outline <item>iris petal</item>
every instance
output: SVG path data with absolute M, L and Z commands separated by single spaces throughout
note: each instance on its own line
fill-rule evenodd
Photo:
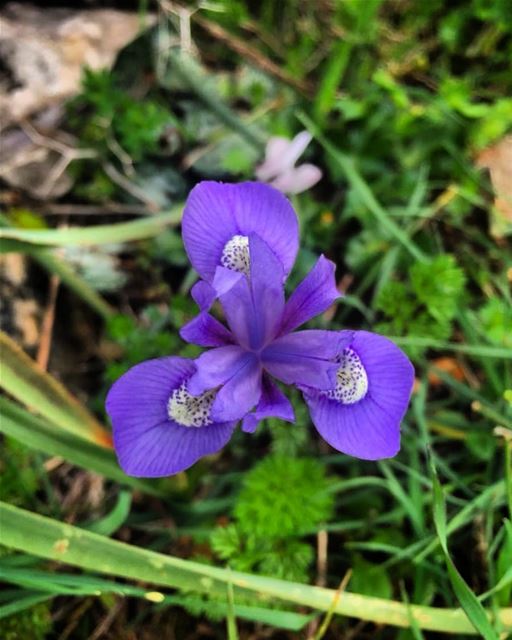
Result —
M 343 336 L 338 332 L 315 330 L 300 331 L 278 338 L 264 350 L 261 355 L 264 368 L 273 376 L 287 384 L 305 385 L 319 389 L 329 389 L 335 384 L 337 365 L 333 360 L 336 356 L 350 340 L 349 336 Z
M 337 289 L 334 275 L 336 266 L 333 262 L 327 259 L 322 255 L 305 278 L 296 288 L 286 303 L 280 333 L 285 334 L 318 315 L 330 307 L 341 295 Z
M 113 428 L 114 446 L 121 468 L 129 475 L 140 477 L 161 477 L 175 474 L 189 467 L 202 457 L 220 450 L 230 439 L 236 423 L 213 423 L 199 428 L 185 427 L 169 419 L 167 411 L 167 403 L 172 393 L 196 370 L 192 361 L 176 357 L 169 357 L 144 362 L 132 368 L 113 385 L 107 397 L 106 406 Z
M 257 357 L 253 354 L 246 354 L 250 357 L 245 358 L 243 365 L 229 381 L 221 387 L 217 394 L 211 410 L 211 415 L 214 420 L 219 421 L 228 421 L 241 419 L 259 402 L 262 391 L 261 377 L 262 379 L 262 370 Z
M 252 355 L 236 345 L 229 345 L 212 349 L 203 353 L 195 360 L 196 371 L 190 378 L 187 385 L 189 392 L 193 395 L 199 395 L 206 391 L 217 387 L 225 383 L 229 380 L 240 370 L 245 366 L 246 362 Z
M 249 433 L 253 433 L 256 429 L 259 422 L 266 418 L 272 417 L 281 419 L 290 422 L 294 422 L 295 418 L 293 407 L 288 399 L 277 386 L 269 377 L 264 375 L 263 377 L 262 394 L 259 402 L 254 412 L 247 414 L 242 423 L 242 430 Z
M 214 288 L 207 282 L 200 280 L 194 284 L 191 290 L 191 294 L 193 299 L 196 303 L 201 311 L 208 311 L 213 304 L 217 296 Z
M 218 321 L 208 313 L 203 311 L 186 325 L 182 327 L 179 333 L 183 340 L 196 345 L 207 347 L 215 347 L 227 345 L 233 343 L 233 337 L 229 331 Z
M 365 370 L 368 381 L 368 390 L 360 401 L 349 404 L 343 404 L 321 392 L 310 390 L 304 390 L 304 396 L 309 408 L 314 425 L 325 440 L 338 450 L 359 458 L 373 460 L 395 456 L 400 447 L 400 423 L 407 409 L 414 381 L 414 370 L 407 356 L 393 343 L 385 337 L 365 331 L 349 332 L 341 331 L 350 338 L 348 346 L 357 355 Z
M 243 277 L 228 291 L 219 298 L 226 316 L 229 327 L 243 347 L 253 350 L 259 350 L 275 336 L 280 326 L 284 305 L 283 271 L 280 263 L 266 243 L 259 238 L 256 234 L 249 235 L 250 266 L 250 278 Z
M 255 233 L 266 242 L 281 263 L 285 276 L 291 271 L 298 248 L 298 221 L 292 206 L 283 194 L 268 185 L 252 182 L 236 184 L 225 184 L 205 181 L 196 186 L 189 195 L 183 215 L 182 226 L 184 245 L 193 266 L 203 279 L 212 283 L 216 269 L 221 263 L 221 257 L 225 246 L 236 235 L 246 236 Z

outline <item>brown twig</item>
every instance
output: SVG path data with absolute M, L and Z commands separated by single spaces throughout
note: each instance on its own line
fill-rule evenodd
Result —
M 144 203 L 152 212 L 158 211 L 160 207 L 155 201 L 148 197 L 144 191 L 122 174 L 110 163 L 104 162 L 102 165 L 103 170 L 111 180 L 139 201 Z
M 56 302 L 61 279 L 55 273 L 50 276 L 48 298 L 41 326 L 41 332 L 37 354 L 36 361 L 38 365 L 43 371 L 47 370 L 51 348 L 53 327 L 54 326 Z
M 106 633 L 114 621 L 121 608 L 123 604 L 123 600 L 118 600 L 114 606 L 109 610 L 107 614 L 89 637 L 88 640 L 99 640 L 104 637 Z
M 326 587 L 327 566 L 328 534 L 326 530 L 320 530 L 317 534 L 317 574 L 315 584 L 320 587 Z M 319 619 L 315 618 L 309 624 L 307 633 L 309 637 L 314 637 L 319 624 Z
M 87 598 L 86 600 L 82 601 L 70 615 L 70 622 L 66 626 L 64 630 L 60 636 L 58 640 L 68 640 L 75 629 L 84 613 L 92 606 L 93 602 L 93 598 Z
M 27 136 L 34 144 L 58 153 L 61 155 L 50 171 L 41 188 L 41 193 L 43 197 L 50 194 L 54 186 L 72 161 L 80 159 L 92 159 L 97 157 L 97 152 L 92 149 L 79 149 L 57 140 L 45 136 L 39 133 L 35 127 L 27 120 L 20 122 L 20 127 Z

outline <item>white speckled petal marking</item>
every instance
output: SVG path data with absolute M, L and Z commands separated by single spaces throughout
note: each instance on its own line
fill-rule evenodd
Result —
M 167 406 L 168 417 L 181 425 L 187 427 L 202 427 L 213 423 L 210 417 L 210 411 L 216 394 L 215 390 L 208 391 L 198 396 L 193 396 L 187 391 L 185 381 L 180 387 L 174 390 L 169 398 Z
M 249 276 L 250 265 L 249 244 L 249 240 L 247 236 L 239 235 L 235 235 L 228 241 L 224 247 L 221 259 L 221 265 L 231 270 L 243 273 L 247 276 Z
M 368 390 L 368 379 L 366 371 L 357 353 L 350 348 L 346 348 L 336 359 L 340 364 L 336 374 L 337 380 L 335 388 L 324 393 L 329 399 L 336 400 L 342 404 L 353 404 L 364 398 Z

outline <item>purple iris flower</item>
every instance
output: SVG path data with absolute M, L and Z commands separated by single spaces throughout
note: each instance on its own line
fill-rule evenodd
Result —
M 186 469 L 203 456 L 219 450 L 228 442 L 239 420 L 245 432 L 254 432 L 259 421 L 270 416 L 294 422 L 293 407 L 276 382 L 300 388 L 318 432 L 336 449 L 359 458 L 372 460 L 394 456 L 400 447 L 400 423 L 408 405 L 414 379 L 414 369 L 405 354 L 387 338 L 364 331 L 299 330 L 300 326 L 327 309 L 339 296 L 334 277 L 335 265 L 322 256 L 286 301 L 283 286 L 294 262 L 298 246 L 298 227 L 296 215 L 286 198 L 272 187 L 257 183 L 230 185 L 204 181 L 191 192 L 183 216 L 183 239 L 192 264 L 202 278 L 192 292 L 201 312 L 179 332 L 184 340 L 210 349 L 193 361 L 175 357 L 160 358 L 134 366 L 112 386 L 107 399 L 107 409 L 113 424 L 114 445 L 122 468 L 130 475 L 149 477 L 170 475 Z M 208 312 L 215 299 L 220 301 L 227 327 Z

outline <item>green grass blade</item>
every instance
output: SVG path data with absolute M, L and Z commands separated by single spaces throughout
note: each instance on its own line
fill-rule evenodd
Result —
M 276 599 L 328 612 L 336 595 L 334 590 L 222 569 L 162 554 L 116 541 L 0 502 L 0 516 L 2 523 L 0 534 L 0 543 L 8 547 L 82 568 L 169 587 L 218 594 L 225 598 L 227 583 L 232 581 L 235 597 L 251 594 L 262 603 Z M 413 615 L 420 628 L 449 633 L 463 633 L 474 634 L 475 630 L 463 611 L 414 605 L 410 605 L 410 614 L 403 603 L 346 592 L 336 605 L 335 613 L 378 623 L 402 627 L 409 627 L 409 616 Z M 504 630 L 512 631 L 512 608 L 500 609 L 500 617 Z
M 41 594 L 35 593 L 15 600 L 15 601 L 0 606 L 0 619 L 17 614 L 40 603 L 52 598 L 47 594 Z
M 0 378 L 0 387 L 16 398 L 20 402 L 35 411 L 60 427 L 84 439 L 111 449 L 111 435 L 82 404 L 68 392 L 66 388 L 52 376 L 39 368 L 35 362 L 5 333 L 0 332 L 0 346 L 2 362 L 2 374 Z
M 452 351 L 474 356 L 486 358 L 512 359 L 512 349 L 504 347 L 499 347 L 483 345 L 473 345 L 453 343 L 421 337 L 407 337 L 391 336 L 388 338 L 400 346 L 416 346 L 445 351 Z
M 147 493 L 161 496 L 162 492 L 149 482 L 128 476 L 120 469 L 113 451 L 83 440 L 64 431 L 40 418 L 29 413 L 6 398 L 0 396 L 0 412 L 2 416 L 0 423 L 0 432 L 17 440 L 25 446 L 42 452 L 50 456 L 59 456 L 73 464 L 97 473 L 122 484 L 131 486 Z
M 228 602 L 227 610 L 226 623 L 228 640 L 239 640 L 239 638 L 235 614 L 233 586 L 230 580 L 227 585 L 227 604 Z
M 117 501 L 111 512 L 99 520 L 92 523 L 85 527 L 90 531 L 101 535 L 110 536 L 118 530 L 124 523 L 130 513 L 132 498 L 131 491 L 121 491 L 118 496 Z
M 38 229 L 4 228 L 0 229 L 0 239 L 13 239 L 21 242 L 38 245 L 67 247 L 72 246 L 97 245 L 133 241 L 158 236 L 167 226 L 175 226 L 180 224 L 183 206 L 175 206 L 171 211 L 161 214 L 147 217 L 128 222 L 82 227 L 51 229 Z
M 49 273 L 57 275 L 65 286 L 66 286 L 101 316 L 105 320 L 112 316 L 116 311 L 81 277 L 77 273 L 68 263 L 60 258 L 49 250 L 24 243 L 20 243 L 24 248 L 24 252 L 35 260 Z
M 28 255 L 36 261 L 46 270 L 50 273 L 59 276 L 62 282 L 102 317 L 106 319 L 114 313 L 114 309 L 80 276 L 72 266 L 57 256 L 52 251 L 26 243 L 13 240 L 0 240 L 0 253 L 7 253 L 11 252 L 24 253 Z M 0 229 L 7 227 L 10 228 L 9 220 L 0 213 Z
M 447 541 L 446 506 L 442 488 L 437 476 L 434 465 L 432 464 L 433 487 L 434 495 L 433 514 L 435 527 L 442 550 L 445 558 L 448 574 L 454 592 L 461 606 L 464 610 L 475 628 L 485 640 L 499 640 L 499 636 L 493 627 L 483 606 L 461 576 L 452 560 L 448 550 Z
M 411 255 L 415 259 L 421 262 L 426 262 L 427 258 L 406 233 L 390 218 L 385 210 L 376 199 L 372 191 L 367 183 L 358 171 L 353 159 L 340 151 L 322 135 L 319 129 L 311 119 L 304 114 L 299 114 L 299 118 L 304 125 L 308 130 L 318 141 L 343 171 L 348 182 L 378 221 Z
M 35 597 L 44 600 L 60 595 L 80 597 L 87 596 L 101 596 L 105 594 L 112 594 L 125 597 L 138 597 L 163 606 L 178 606 L 201 609 L 202 601 L 189 595 L 183 596 L 168 595 L 157 591 L 150 591 L 146 588 L 133 586 L 99 578 L 95 576 L 55 573 L 33 569 L 29 571 L 3 567 L 0 561 L 0 579 L 4 582 L 38 592 Z M 233 613 L 238 618 L 292 631 L 298 631 L 311 621 L 312 616 L 285 610 L 234 604 Z M 221 615 L 227 615 L 229 603 L 221 601 L 215 601 L 215 607 Z M 6 606 L 12 607 L 16 603 L 10 603 Z

